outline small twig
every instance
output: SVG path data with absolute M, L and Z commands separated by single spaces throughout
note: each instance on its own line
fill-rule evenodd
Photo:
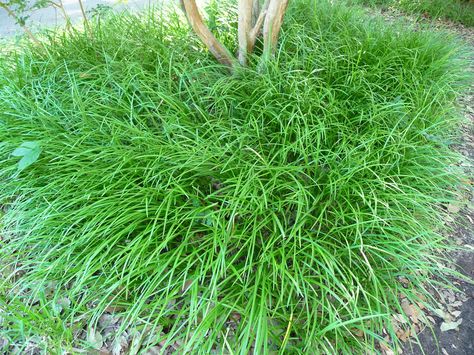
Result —
M 60 10 L 63 17 L 66 21 L 66 29 L 68 30 L 72 27 L 72 23 L 70 19 L 70 17 L 65 10 L 64 5 L 62 0 L 59 0 L 59 3 L 57 3 L 53 1 L 49 1 L 49 5 L 50 4 L 55 8 L 56 8 Z
M 61 5 L 53 1 L 48 1 L 48 3 L 54 7 L 55 7 L 59 8 L 60 6 Z
M 62 0 L 59 0 L 58 8 L 61 10 L 63 16 L 66 21 L 66 27 L 68 30 L 72 27 L 72 23 L 70 17 L 65 10 L 64 5 Z
M 43 46 L 41 42 L 30 30 L 17 16 L 5 3 L 1 2 L 0 3 L 0 7 L 4 9 L 10 17 L 11 17 L 21 26 L 24 31 L 28 36 L 35 44 Z

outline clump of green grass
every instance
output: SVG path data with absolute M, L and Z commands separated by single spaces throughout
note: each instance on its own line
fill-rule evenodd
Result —
M 120 332 L 138 324 L 147 330 L 142 349 L 164 341 L 184 352 L 203 352 L 266 353 L 270 351 L 347 353 L 377 347 L 387 333 L 392 347 L 398 344 L 390 319 L 392 313 L 401 313 L 400 296 L 429 304 L 429 275 L 440 273 L 436 251 L 445 249 L 441 204 L 450 201 L 460 180 L 456 155 L 448 148 L 459 120 L 454 101 L 463 84 L 463 64 L 456 42 L 445 36 L 395 26 L 387 27 L 348 7 L 323 2 L 300 1 L 291 6 L 276 60 L 264 70 L 241 69 L 231 76 L 208 55 L 179 16 L 116 14 L 95 24 L 92 34 L 79 32 L 50 36 L 46 49 L 25 47 L 15 55 L 0 59 L 0 202 L 6 206 L 0 247 L 7 282 L 15 287 L 1 296 L 13 315 L 39 303 L 43 320 L 49 314 L 63 323 L 54 327 L 56 340 L 64 336 L 62 347 L 72 346 L 70 329 L 94 324 L 104 312 L 112 311 L 122 319 Z M 233 22 L 220 22 L 216 29 L 231 48 Z M 51 337 L 52 332 L 31 324 L 30 333 Z M 57 309 L 58 299 L 69 299 L 68 309 Z
M 349 3 L 354 4 L 360 4 L 374 6 L 391 6 L 406 12 L 430 17 L 437 20 L 439 18 L 453 21 L 469 27 L 474 27 L 474 3 L 469 0 L 348 0 Z

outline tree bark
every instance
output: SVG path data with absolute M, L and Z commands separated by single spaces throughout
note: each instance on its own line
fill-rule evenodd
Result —
M 257 22 L 257 20 L 261 11 L 260 0 L 253 0 L 252 17 L 252 28 Z
M 268 8 L 270 1 L 271 0 L 266 0 L 258 15 L 258 16 L 249 35 L 249 53 L 252 53 L 256 42 L 256 40 L 260 33 L 262 25 L 266 17 Z
M 267 60 L 275 54 L 279 35 L 289 0 L 266 0 L 262 5 L 260 0 L 238 0 L 238 62 L 225 46 L 218 41 L 204 22 L 195 0 L 180 0 L 180 4 L 191 26 L 194 31 L 209 50 L 220 63 L 232 68 L 240 63 L 243 66 L 247 65 L 248 59 L 248 55 L 253 52 L 257 37 L 259 36 L 263 25 L 263 37 L 264 45 L 263 60 Z
M 79 6 L 80 4 L 80 9 L 83 17 L 83 21 L 86 31 L 88 31 L 91 35 L 92 37 L 92 30 L 90 26 L 90 24 L 87 17 L 84 6 L 82 0 L 78 0 Z
M 238 0 L 238 40 L 239 46 L 238 59 L 240 64 L 244 66 L 247 64 L 247 59 L 248 55 L 251 50 L 250 38 L 250 34 L 252 29 L 252 18 L 253 4 L 254 0 Z
M 268 59 L 274 55 L 277 46 L 278 40 L 279 35 L 288 3 L 288 0 L 270 0 L 266 16 L 265 17 L 263 32 L 264 44 L 264 59 Z
M 224 45 L 220 43 L 205 24 L 196 4 L 195 0 L 181 0 L 181 5 L 184 9 L 189 22 L 194 31 L 214 56 L 220 63 L 232 68 L 235 64 L 235 60 L 231 53 L 227 49 Z

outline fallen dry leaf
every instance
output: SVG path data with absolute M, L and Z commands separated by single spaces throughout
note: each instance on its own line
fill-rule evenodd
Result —
M 102 348 L 103 343 L 103 339 L 101 334 L 93 327 L 88 328 L 87 337 L 87 341 L 93 348 L 98 350 Z
M 447 207 L 448 211 L 452 213 L 458 213 L 461 209 L 461 207 L 455 204 L 451 203 L 449 203 Z
M 399 329 L 396 333 L 398 340 L 399 338 L 402 342 L 406 342 L 409 337 L 410 337 L 411 333 L 412 332 L 408 329 Z
M 436 322 L 434 318 L 430 316 L 426 316 L 425 318 L 430 322 L 433 324 L 436 324 Z
M 182 293 L 186 292 L 191 286 L 194 281 L 193 279 L 189 279 L 185 281 L 181 290 Z
M 352 330 L 352 334 L 353 334 L 357 337 L 361 338 L 364 337 L 364 332 L 360 329 L 357 328 Z
M 425 309 L 426 308 L 424 304 L 420 302 L 416 302 L 416 303 L 421 310 Z
M 403 299 L 401 303 L 401 306 L 406 315 L 410 318 L 413 322 L 418 323 L 419 312 L 417 308 L 414 305 L 410 304 L 408 300 L 407 299 Z
M 386 355 L 395 355 L 395 352 L 390 348 L 386 342 L 382 341 L 378 343 L 379 344 L 383 354 Z
M 450 307 L 461 307 L 463 303 L 460 301 L 456 301 L 452 303 L 448 305 L 452 306 Z
M 462 311 L 455 311 L 451 312 L 451 313 L 453 317 L 458 318 L 460 316 L 461 312 Z
M 405 277 L 399 277 L 399 281 L 401 282 L 404 287 L 408 287 L 410 283 L 410 281 Z
M 427 297 L 426 299 L 426 295 L 418 293 L 419 292 L 415 292 L 415 294 L 417 297 L 418 298 L 422 301 L 425 301 L 426 303 Z
M 448 322 L 451 321 L 451 317 L 450 314 L 441 309 L 433 309 L 433 314 L 442 319 Z
M 115 340 L 112 345 L 112 354 L 115 355 L 119 355 L 123 353 L 125 353 L 128 348 L 129 342 L 128 337 L 124 335 L 121 335 L 120 338 Z
M 462 323 L 462 319 L 457 320 L 459 321 L 453 322 L 443 322 L 440 327 L 440 330 L 443 332 L 451 330 L 458 330 L 458 326 Z
M 408 320 L 401 314 L 394 314 L 393 317 L 397 322 L 404 324 L 408 323 Z
M 111 305 L 113 306 L 108 306 L 105 308 L 105 312 L 113 313 L 120 312 L 126 309 L 122 306 L 115 306 Z

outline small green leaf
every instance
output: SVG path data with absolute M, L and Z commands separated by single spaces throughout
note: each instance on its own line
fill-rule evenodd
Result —
M 23 148 L 22 147 L 15 149 L 12 153 L 13 156 L 17 157 L 21 157 L 27 155 L 31 150 L 27 148 Z
M 32 141 L 22 143 L 20 147 L 16 149 L 12 152 L 12 156 L 21 157 L 18 163 L 18 170 L 21 171 L 37 161 L 41 153 L 41 148 L 38 141 Z

